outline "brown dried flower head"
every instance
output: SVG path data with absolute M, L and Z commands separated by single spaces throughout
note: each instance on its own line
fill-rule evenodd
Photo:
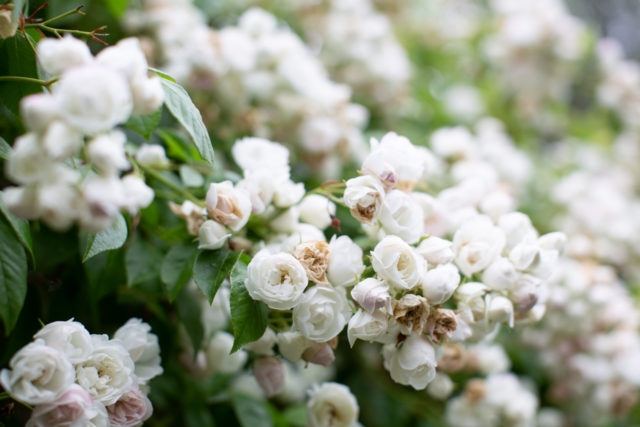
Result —
M 412 294 L 407 294 L 397 301 L 393 301 L 393 315 L 395 319 L 401 327 L 401 331 L 406 334 L 409 335 L 412 331 L 421 334 L 426 328 L 429 315 L 429 306 L 427 301 L 424 297 Z
M 441 309 L 439 308 L 429 317 L 427 330 L 432 338 L 439 341 L 444 340 L 449 340 L 452 334 L 455 330 L 457 326 L 457 323 L 454 310 L 448 309 Z
M 198 235 L 199 229 L 206 219 L 204 209 L 190 202 L 186 202 L 181 205 L 171 202 L 169 202 L 169 206 L 172 212 L 177 216 L 185 220 L 188 232 L 192 235 Z
M 326 274 L 329 262 L 329 245 L 323 241 L 316 240 L 305 242 L 297 246 L 293 255 L 301 263 L 305 270 L 309 279 L 314 282 L 321 285 L 328 285 Z

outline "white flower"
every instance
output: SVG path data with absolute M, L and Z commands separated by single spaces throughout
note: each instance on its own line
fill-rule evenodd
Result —
M 299 137 L 303 148 L 312 153 L 328 153 L 335 149 L 342 136 L 342 130 L 339 123 L 335 118 L 329 117 L 311 117 L 303 122 L 299 128 Z
M 88 64 L 92 62 L 93 58 L 87 44 L 69 35 L 65 35 L 62 39 L 50 38 L 44 38 L 38 43 L 37 52 L 37 58 L 44 71 L 53 76 L 59 75 L 71 68 Z
M 494 296 L 492 293 L 486 296 L 487 314 L 487 320 L 498 323 L 505 322 L 511 327 L 513 327 L 514 321 L 514 308 L 512 302 L 504 296 Z
M 47 324 L 34 335 L 34 339 L 42 339 L 45 344 L 62 352 L 68 357 L 70 362 L 75 364 L 84 360 L 92 351 L 92 342 L 90 334 L 82 324 L 72 320 L 66 321 L 58 321 Z
M 131 318 L 123 326 L 118 329 L 114 335 L 114 339 L 120 340 L 129 353 L 135 365 L 135 375 L 145 382 L 156 376 L 161 374 L 163 370 L 161 366 L 160 349 L 157 336 L 151 332 L 151 326 L 137 318 Z
M 316 385 L 310 392 L 310 398 L 307 404 L 308 424 L 309 427 L 351 427 L 356 425 L 358 417 L 359 411 L 358 403 L 348 387 L 337 383 L 328 382 L 318 386 Z
M 122 131 L 114 130 L 109 133 L 98 135 L 89 142 L 86 150 L 88 158 L 98 169 L 102 173 L 108 175 L 116 174 L 120 170 L 124 170 L 129 168 L 129 163 L 125 154 L 124 145 L 126 141 L 126 137 Z
M 286 208 L 292 206 L 301 200 L 305 193 L 304 184 L 300 183 L 295 183 L 288 179 L 287 181 L 280 183 L 275 189 L 273 200 L 274 205 L 280 208 Z
M 247 353 L 243 349 L 230 354 L 233 344 L 234 339 L 232 335 L 226 332 L 221 331 L 215 333 L 211 339 L 206 349 L 206 358 L 208 367 L 211 372 L 215 373 L 232 374 L 238 372 L 244 365 L 248 357 Z
M 374 250 L 371 254 L 371 259 L 372 265 L 377 274 L 391 285 L 397 288 L 408 290 L 415 288 L 421 281 L 427 269 L 426 261 L 415 250 L 399 237 L 393 236 L 387 236 L 377 244 Z
M 431 236 L 421 242 L 417 248 L 417 252 L 425 258 L 430 265 L 448 264 L 455 258 L 455 254 L 452 248 L 452 242 L 435 236 Z
M 320 195 L 312 194 L 304 198 L 298 206 L 301 221 L 314 225 L 320 229 L 324 229 L 330 225 L 332 221 L 332 216 L 334 216 L 336 212 L 336 208 L 335 204 L 325 197 Z
M 387 186 L 392 187 L 402 182 L 413 183 L 420 179 L 423 173 L 423 159 L 420 153 L 406 137 L 400 136 L 393 132 L 389 132 L 383 136 L 380 142 L 374 139 L 371 140 L 372 148 L 371 152 L 364 161 L 362 167 L 363 172 L 377 177 L 383 182 L 387 183 Z
M 517 280 L 519 275 L 514 266 L 509 260 L 503 257 L 499 257 L 483 271 L 482 278 L 482 282 L 492 289 L 497 290 L 509 290 Z
M 259 358 L 254 362 L 253 371 L 255 378 L 267 397 L 272 397 L 280 392 L 284 388 L 285 374 L 284 367 L 282 362 L 280 359 L 273 357 Z
M 59 107 L 57 102 L 57 98 L 47 93 L 37 93 L 22 98 L 20 102 L 20 114 L 25 127 L 28 131 L 40 133 L 44 132 L 52 121 L 58 118 L 58 111 Z
M 356 312 L 349 321 L 348 326 L 348 339 L 351 346 L 352 346 L 358 338 L 365 341 L 375 341 L 386 334 L 389 328 L 387 315 L 379 311 L 377 311 L 372 314 L 361 309 Z
M 529 243 L 534 243 L 538 236 L 538 234 L 533 226 L 528 216 L 519 212 L 513 212 L 502 215 L 498 220 L 498 225 L 504 232 L 506 240 L 506 247 L 510 250 L 518 244 L 522 242 Z
M 404 192 L 399 190 L 391 190 L 384 199 L 380 210 L 379 219 L 385 233 L 398 236 L 408 243 L 416 243 L 424 233 L 424 212 L 422 208 L 411 196 Z
M 434 305 L 441 304 L 448 300 L 454 293 L 460 281 L 460 276 L 458 270 L 452 263 L 439 265 L 435 268 L 428 271 L 423 278 L 422 285 L 423 295 L 427 298 L 430 305 Z
M 290 233 L 294 231 L 300 223 L 299 222 L 299 211 L 297 205 L 286 210 L 274 219 L 270 221 L 269 225 L 274 231 L 282 233 Z
M 94 351 L 82 362 L 75 365 L 77 383 L 89 392 L 94 399 L 106 405 L 114 404 L 133 383 L 134 363 L 128 351 L 119 340 L 109 340 L 106 335 L 92 335 Z
M 162 105 L 164 98 L 164 92 L 160 77 L 156 76 L 149 77 L 141 76 L 134 79 L 131 83 L 131 88 L 134 106 L 132 114 L 137 115 L 145 115 L 150 114 L 158 110 Z
M 298 331 L 288 331 L 286 332 L 282 332 L 277 335 L 278 348 L 281 355 L 287 359 L 293 362 L 299 361 L 304 352 L 312 343 Z
M 155 167 L 160 167 L 168 165 L 169 161 L 166 156 L 163 146 L 156 144 L 143 144 L 140 148 L 136 154 L 136 160 L 141 164 L 146 166 Z
M 76 384 L 72 384 L 61 397 L 52 402 L 38 405 L 34 409 L 26 425 L 28 427 L 42 427 L 57 426 L 80 427 L 86 426 L 90 418 L 96 414 L 93 408 L 93 400 L 87 391 Z
M 450 377 L 446 374 L 442 372 L 437 372 L 435 377 L 432 382 L 428 386 L 427 391 L 429 395 L 439 400 L 444 400 L 448 398 L 452 393 L 454 388 L 454 384 Z
M 18 28 L 19 23 L 19 19 L 13 19 L 13 4 L 3 4 L 3 6 L 0 10 L 0 39 L 4 39 L 9 38 L 14 36 Z
M 266 169 L 278 176 L 280 171 L 284 171 L 286 175 L 285 179 L 289 179 L 289 153 L 288 149 L 280 144 L 261 138 L 247 137 L 235 142 L 232 148 L 232 154 L 235 161 L 245 172 Z
M 275 333 L 271 328 L 267 327 L 263 335 L 259 339 L 255 341 L 245 345 L 243 348 L 257 354 L 265 356 L 272 356 L 274 352 L 273 351 L 273 347 L 277 341 L 277 337 Z
M 9 362 L 9 369 L 3 369 L 0 373 L 0 382 L 5 390 L 15 399 L 30 405 L 49 403 L 59 398 L 71 385 L 74 381 L 75 376 L 72 365 L 66 354 L 52 347 L 47 346 L 43 340 L 36 340 L 16 352 Z
M 20 218 L 27 219 L 35 219 L 41 216 L 41 210 L 38 203 L 38 188 L 34 185 L 23 187 L 6 187 L 2 192 L 2 201 L 9 211 Z
M 138 176 L 134 174 L 128 174 L 122 178 L 121 183 L 123 190 L 124 190 L 121 208 L 133 215 L 137 213 L 139 209 L 149 206 L 153 200 L 154 196 L 153 190 Z
M 384 364 L 385 368 L 389 371 L 393 380 L 398 383 L 404 385 L 410 385 L 417 390 L 423 390 L 435 378 L 436 372 L 435 368 L 437 364 L 436 359 L 435 351 L 431 344 L 424 338 L 418 335 L 412 334 L 404 340 L 399 349 L 393 344 L 385 345 L 383 349 Z
M 363 254 L 362 249 L 347 236 L 345 235 L 337 237 L 334 235 L 329 244 L 329 263 L 327 271 L 328 279 L 333 286 L 351 286 L 355 284 L 365 268 L 362 258 Z
M 147 62 L 138 39 L 130 37 L 119 41 L 114 45 L 103 49 L 96 57 L 96 62 L 113 69 L 127 76 L 128 80 L 131 81 L 140 76 L 146 76 L 147 70 Z
M 42 145 L 48 155 L 57 160 L 63 160 L 76 154 L 82 145 L 83 141 L 80 133 L 68 125 L 64 122 L 59 120 L 54 120 L 47 128 L 42 137 Z
M 351 291 L 352 298 L 367 312 L 372 313 L 377 310 L 384 308 L 387 314 L 391 314 L 392 308 L 391 298 L 389 292 L 389 287 L 385 284 L 373 278 L 367 278 L 356 285 Z
M 502 251 L 505 245 L 505 234 L 501 229 L 493 225 L 489 217 L 481 215 L 478 215 L 467 221 L 455 232 L 453 239 L 453 243 L 456 254 L 456 263 L 465 275 L 469 277 L 473 274 L 486 268 Z
M 76 67 L 63 74 L 59 82 L 54 89 L 54 94 L 58 99 L 60 107 L 60 116 L 77 129 L 86 134 L 92 135 L 97 133 L 109 131 L 115 126 L 126 121 L 130 115 L 133 107 L 132 96 L 125 77 L 116 71 L 97 65 L 88 65 L 80 67 Z
M 153 410 L 152 404 L 146 395 L 141 392 L 137 387 L 132 387 L 124 393 L 116 403 L 107 407 L 109 418 L 110 427 L 134 427 L 141 426 L 147 419 L 151 417 Z
M 56 164 L 45 153 L 38 142 L 38 137 L 33 133 L 27 133 L 17 138 L 12 149 L 9 153 L 6 164 L 6 175 L 13 181 L 22 184 L 37 183 L 47 181 L 50 177 L 55 175 Z
M 448 157 L 462 158 L 471 157 L 477 145 L 472 134 L 465 127 L 460 126 L 456 127 L 439 129 L 431 135 L 430 144 L 434 152 L 441 157 L 450 158 Z
M 215 220 L 222 224 L 227 226 L 234 231 L 240 230 L 247 222 L 251 213 L 251 202 L 248 193 L 241 189 L 233 187 L 233 184 L 229 181 L 225 181 L 220 183 L 212 183 L 207 191 L 206 200 L 207 210 L 210 218 Z
M 227 240 L 231 235 L 225 226 L 213 220 L 206 220 L 200 227 L 198 232 L 199 240 L 198 248 L 208 250 L 218 249 L 224 246 Z
M 332 288 L 316 285 L 307 290 L 300 301 L 293 309 L 293 325 L 295 329 L 299 331 L 307 338 L 313 341 L 320 342 L 325 342 L 333 338 L 339 334 L 348 322 L 350 313 L 346 298 L 343 294 Z
M 385 191 L 379 179 L 370 175 L 363 176 L 350 179 L 346 182 L 346 186 L 343 197 L 344 202 L 350 209 L 353 216 L 360 221 L 364 223 L 370 223 L 378 217 L 382 203 L 385 195 Z
M 299 302 L 308 283 L 308 279 L 302 264 L 290 254 L 286 253 L 270 254 L 265 251 L 260 251 L 250 262 L 247 269 L 248 278 L 245 284 L 247 290 L 253 299 L 265 302 L 271 308 L 281 310 L 291 309 Z

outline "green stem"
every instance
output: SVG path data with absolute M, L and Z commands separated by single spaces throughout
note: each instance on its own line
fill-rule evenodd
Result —
M 16 81 L 28 83 L 32 83 L 48 87 L 54 82 L 52 81 L 47 81 L 39 79 L 27 77 L 19 76 L 0 76 L 0 81 Z
M 69 29 L 60 29 L 51 27 L 42 23 L 33 23 L 31 24 L 25 24 L 25 28 L 40 28 L 41 30 L 45 30 L 55 34 L 58 38 L 62 37 L 60 33 L 65 33 L 82 36 L 91 37 L 97 34 L 92 31 L 88 31 Z
M 152 177 L 157 180 L 161 182 L 166 186 L 170 188 L 187 199 L 193 202 L 199 206 L 204 207 L 204 203 L 189 192 L 178 186 L 156 171 L 150 168 L 144 166 L 138 163 L 139 168 Z
M 80 8 L 83 6 L 81 6 L 77 8 L 63 13 L 57 16 L 50 18 L 46 20 L 41 23 L 42 25 L 46 25 L 75 14 L 84 15 L 84 13 L 80 12 Z

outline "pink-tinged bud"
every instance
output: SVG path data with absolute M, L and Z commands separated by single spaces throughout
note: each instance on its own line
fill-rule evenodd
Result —
M 91 409 L 93 405 L 93 401 L 89 393 L 80 386 L 76 384 L 72 384 L 62 396 L 53 402 L 39 405 L 36 406 L 26 426 L 35 427 L 57 425 L 74 425 L 89 421 Z
M 310 347 L 305 350 L 302 356 L 303 360 L 312 363 L 321 365 L 327 367 L 331 365 L 335 361 L 335 356 L 333 351 L 331 347 L 328 343 L 323 343 L 321 344 L 317 344 Z
M 285 379 L 284 368 L 281 361 L 277 358 L 273 357 L 267 357 L 256 360 L 253 367 L 253 372 L 256 379 L 265 393 L 267 397 L 271 397 L 279 393 L 283 389 Z
M 138 388 L 131 388 L 121 396 L 119 400 L 114 404 L 107 407 L 109 421 L 112 427 L 128 427 L 139 426 L 152 415 L 153 409 L 151 402 Z

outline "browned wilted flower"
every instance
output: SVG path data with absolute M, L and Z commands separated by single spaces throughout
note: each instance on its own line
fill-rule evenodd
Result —
M 460 371 L 466 366 L 467 360 L 467 354 L 463 348 L 463 347 L 458 344 L 447 344 L 442 346 L 442 356 L 438 363 L 438 369 L 447 373 L 452 373 Z
M 454 311 L 449 309 L 438 309 L 429 317 L 427 330 L 432 338 L 438 340 L 449 340 L 453 332 L 456 328 L 457 324 Z
M 177 216 L 185 220 L 188 232 L 192 235 L 198 235 L 199 229 L 206 219 L 204 209 L 189 201 L 187 201 L 180 205 L 169 201 L 169 206 L 172 212 Z
M 426 328 L 429 315 L 429 306 L 426 299 L 424 297 L 412 294 L 407 294 L 398 301 L 393 301 L 393 316 L 401 327 L 401 331 L 407 335 L 408 335 L 413 331 L 421 334 Z
M 326 272 L 329 262 L 329 245 L 323 241 L 308 241 L 297 246 L 293 255 L 303 266 L 308 277 L 312 281 L 322 285 L 328 284 L 326 276 Z

